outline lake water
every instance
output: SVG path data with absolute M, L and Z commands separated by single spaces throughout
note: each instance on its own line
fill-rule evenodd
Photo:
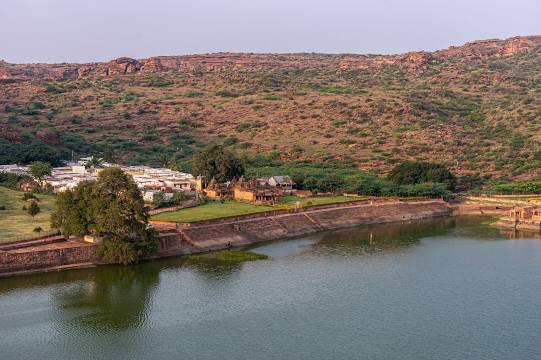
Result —
M 541 240 L 511 237 L 481 223 L 481 219 L 460 217 L 350 229 L 266 244 L 252 250 L 270 255 L 271 259 L 231 266 L 189 264 L 178 258 L 126 267 L 113 266 L 5 279 L 0 279 L 0 359 L 382 359 L 541 359 Z

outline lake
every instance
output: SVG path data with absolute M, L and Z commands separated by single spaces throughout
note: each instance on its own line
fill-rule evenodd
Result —
M 267 243 L 250 250 L 268 255 L 270 259 L 234 265 L 189 263 L 180 257 L 126 267 L 110 266 L 4 279 L 0 279 L 0 359 L 387 359 L 541 359 L 541 240 L 500 231 L 487 225 L 487 218 L 457 217 L 363 227 L 323 233 L 291 240 Z

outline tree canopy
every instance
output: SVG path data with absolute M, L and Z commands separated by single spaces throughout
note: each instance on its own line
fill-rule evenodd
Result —
M 217 182 L 225 182 L 244 175 L 245 171 L 242 161 L 233 153 L 220 145 L 215 145 L 206 149 L 195 155 L 192 160 L 192 173 L 196 176 L 203 175 L 207 181 L 209 181 L 214 178 Z
M 16 143 L 10 142 L 4 139 L 0 138 L 0 164 L 10 164 L 12 163 L 27 164 L 33 161 L 41 161 L 48 162 L 56 166 L 61 164 L 63 159 L 65 159 L 69 156 L 66 151 L 46 144 L 44 142 L 37 140 L 33 140 L 28 143 Z
M 35 178 L 37 179 L 40 184 L 45 176 L 50 176 L 52 172 L 52 168 L 50 164 L 46 162 L 38 161 L 36 161 L 31 163 L 28 170 L 31 175 Z
M 448 189 L 453 190 L 456 183 L 456 178 L 445 165 L 441 164 L 424 162 L 403 162 L 395 167 L 388 176 L 388 179 L 393 182 L 400 185 L 411 185 L 425 183 L 440 183 L 445 184 Z
M 27 211 L 29 215 L 33 218 L 38 214 L 39 214 L 41 210 L 39 206 L 36 201 L 31 201 L 30 205 Z
M 140 257 L 157 250 L 157 239 L 155 231 L 148 227 L 148 212 L 144 205 L 142 195 L 133 179 L 118 168 L 109 168 L 101 171 L 96 181 L 85 181 L 80 183 L 72 190 L 66 191 L 58 195 L 56 210 L 52 215 L 52 226 L 58 229 L 65 235 L 72 235 L 81 236 L 89 234 L 96 236 L 103 237 L 104 241 L 100 253 L 104 259 L 111 262 L 128 263 L 137 261 Z

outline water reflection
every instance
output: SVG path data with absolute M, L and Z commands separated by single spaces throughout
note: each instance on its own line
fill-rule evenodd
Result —
M 492 359 L 535 358 L 538 353 L 539 294 L 541 246 L 538 241 L 506 241 L 498 229 L 487 226 L 487 219 L 460 217 L 368 226 L 312 235 L 293 240 L 265 244 L 256 248 L 274 252 L 274 258 L 268 261 L 230 265 L 196 262 L 183 258 L 173 258 L 126 267 L 111 266 L 4 279 L 0 279 L 0 358 L 103 359 L 154 359 L 189 358 L 193 359 L 358 358 L 361 353 L 367 358 L 463 358 L 464 353 L 485 354 Z
M 52 289 L 51 298 L 56 317 L 62 325 L 57 330 L 62 333 L 73 331 L 82 332 L 90 330 L 98 332 L 125 330 L 142 327 L 147 323 L 152 309 L 152 301 L 154 294 L 160 283 L 160 274 L 167 272 L 185 272 L 194 277 L 204 293 L 220 292 L 235 282 L 245 264 L 223 264 L 212 262 L 196 262 L 181 258 L 171 258 L 155 262 L 150 262 L 129 267 L 111 266 L 3 279 L 0 282 L 0 296 L 6 296 L 11 292 L 47 288 Z M 269 248 L 276 253 L 276 257 L 292 255 L 286 252 L 307 253 L 311 256 L 337 255 L 344 256 L 384 253 L 404 250 L 419 244 L 423 238 L 454 234 L 465 234 L 471 238 L 488 239 L 502 239 L 501 230 L 479 225 L 481 221 L 488 222 L 474 217 L 449 217 L 393 224 L 382 224 L 341 230 L 319 234 L 291 241 L 278 242 L 261 246 L 259 248 Z M 518 235 L 514 233 L 510 237 Z
M 152 263 L 148 263 L 141 266 L 124 267 L 114 266 L 97 269 L 93 272 L 89 273 L 87 277 L 68 286 L 59 288 L 53 295 L 53 300 L 56 305 L 60 318 L 71 328 L 90 329 L 102 331 L 123 329 L 137 327 L 144 323 L 150 310 L 152 294 L 159 282 L 160 267 Z
M 422 238 L 447 234 L 451 230 L 456 226 L 456 219 L 452 218 L 442 218 L 437 221 L 431 220 L 420 220 L 395 224 L 382 224 L 372 225 L 356 228 L 344 229 L 321 234 L 310 250 L 311 253 L 322 255 L 334 254 L 339 255 L 349 255 L 370 254 L 382 252 L 397 251 L 418 244 Z

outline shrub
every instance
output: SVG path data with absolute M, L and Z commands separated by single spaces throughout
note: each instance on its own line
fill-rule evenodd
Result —
M 23 201 L 33 200 L 38 201 L 39 201 L 37 197 L 32 193 L 28 192 L 25 192 L 22 197 Z
M 236 144 L 238 142 L 238 138 L 234 137 L 229 137 L 224 140 L 224 145 L 229 146 Z
M 239 94 L 232 92 L 228 90 L 220 90 L 216 92 L 216 96 L 225 97 L 229 97 L 233 98 L 234 97 L 238 97 L 239 95 Z

